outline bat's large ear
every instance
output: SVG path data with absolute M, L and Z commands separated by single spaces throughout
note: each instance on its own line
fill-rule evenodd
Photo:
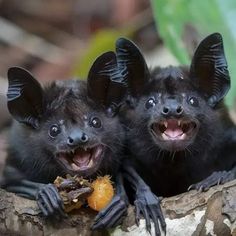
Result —
M 121 72 L 124 79 L 128 85 L 128 89 L 130 94 L 134 97 L 139 97 L 142 91 L 145 84 L 146 84 L 150 77 L 148 68 L 144 58 L 138 47 L 132 42 L 130 40 L 123 38 L 119 38 L 116 42 L 116 48 L 117 60 L 118 66 Z
M 88 97 L 94 101 L 94 102 L 103 107 L 107 110 L 109 116 L 113 116 L 118 110 L 124 98 L 126 92 L 126 88 L 124 83 L 122 82 L 122 78 L 117 66 L 116 56 L 114 52 L 106 52 L 97 58 L 93 64 L 89 72 L 88 77 L 87 85 Z
M 43 94 L 42 89 L 38 81 L 27 71 L 22 68 L 18 67 L 11 67 L 8 71 L 8 81 L 9 83 L 7 95 L 7 99 L 8 109 L 12 116 L 19 122 L 24 123 L 38 129 L 39 123 L 39 119 L 42 114 L 43 110 Z
M 199 45 L 194 54 L 191 65 L 190 70 L 190 74 L 196 82 L 199 87 L 205 94 L 207 96 L 209 105 L 213 107 L 221 100 L 222 100 L 227 93 L 230 88 L 230 78 L 229 73 L 227 67 L 227 63 L 224 52 L 222 36 L 218 33 L 214 33 L 205 38 Z

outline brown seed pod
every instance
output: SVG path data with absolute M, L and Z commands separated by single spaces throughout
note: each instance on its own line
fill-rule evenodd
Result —
M 65 212 L 69 212 L 75 209 L 79 209 L 85 202 L 88 196 L 93 192 L 93 188 L 91 187 L 91 183 L 87 180 L 86 180 L 81 177 L 74 176 L 74 177 L 68 175 L 64 178 L 58 176 L 54 182 L 54 183 L 58 190 L 60 195 L 61 195 L 65 208 Z

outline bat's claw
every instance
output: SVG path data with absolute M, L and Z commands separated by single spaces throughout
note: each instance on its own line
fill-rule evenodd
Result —
M 38 205 L 40 209 L 45 217 L 55 216 L 56 215 L 60 217 L 66 217 L 66 215 L 64 211 L 64 205 L 62 200 L 56 188 L 53 184 L 47 184 L 40 187 L 40 188 L 37 194 L 36 199 Z
M 96 217 L 93 224 L 91 228 L 93 230 L 109 228 L 112 228 L 118 225 L 122 222 L 124 218 L 127 214 L 128 205 L 128 201 L 127 198 L 122 196 L 118 194 L 116 194 L 113 198 L 112 200 L 107 207 L 100 211 Z
M 234 179 L 234 174 L 230 171 L 220 171 L 216 172 L 213 172 L 210 176 L 203 180 L 197 183 L 190 186 L 189 185 L 188 191 L 191 190 L 195 190 L 200 191 L 200 192 L 209 190 L 209 188 L 216 185 L 223 184 L 229 181 Z
M 157 236 L 161 235 L 160 229 L 159 226 L 159 222 L 164 233 L 166 233 L 166 226 L 165 219 L 163 215 L 161 207 L 159 198 L 153 194 L 149 188 L 141 188 L 143 189 L 138 189 L 136 195 L 136 199 L 134 203 L 135 204 L 136 216 L 136 222 L 139 226 L 140 214 L 142 214 L 146 221 L 146 228 L 149 233 L 151 233 L 151 219 L 154 223 L 155 231 L 155 235 Z

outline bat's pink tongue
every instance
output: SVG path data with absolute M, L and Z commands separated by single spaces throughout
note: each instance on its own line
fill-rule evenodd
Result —
M 169 120 L 167 126 L 167 127 L 164 133 L 168 136 L 172 138 L 178 137 L 179 136 L 183 134 L 183 131 L 181 127 L 179 126 L 177 121 L 175 120 Z
M 76 152 L 73 158 L 73 162 L 80 167 L 86 167 L 89 163 L 91 155 L 91 153 L 89 151 L 81 150 L 78 152 Z

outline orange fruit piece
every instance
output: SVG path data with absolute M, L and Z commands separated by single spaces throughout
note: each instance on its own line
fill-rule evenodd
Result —
M 98 177 L 97 179 L 92 182 L 92 187 L 94 190 L 92 194 L 87 198 L 89 207 L 97 211 L 99 211 L 108 205 L 109 203 L 112 199 L 114 195 L 114 189 L 112 185 L 112 183 L 110 179 L 110 176 L 107 175 L 103 177 Z

